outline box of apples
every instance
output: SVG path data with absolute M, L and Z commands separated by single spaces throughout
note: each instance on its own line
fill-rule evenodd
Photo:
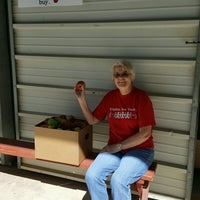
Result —
M 57 162 L 65 164 L 75 165 L 77 166 L 91 153 L 92 149 L 92 126 L 88 124 L 85 120 L 77 119 L 71 115 L 59 115 L 61 116 L 48 118 L 36 125 L 34 129 L 35 149 L 35 157 L 38 159 L 49 161 Z

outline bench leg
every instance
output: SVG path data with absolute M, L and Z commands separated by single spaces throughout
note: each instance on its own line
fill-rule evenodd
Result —
M 140 186 L 139 199 L 142 200 L 148 200 L 148 196 L 149 190 L 150 185 L 149 182 L 145 182 L 145 183 L 141 188 Z

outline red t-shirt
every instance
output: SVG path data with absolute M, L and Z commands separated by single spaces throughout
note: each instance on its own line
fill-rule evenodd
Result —
M 139 89 L 134 87 L 131 93 L 125 95 L 121 95 L 118 89 L 113 90 L 107 93 L 103 98 L 100 103 L 93 112 L 94 116 L 99 120 L 103 120 L 108 119 L 110 129 L 109 130 L 110 134 L 109 135 L 109 139 L 108 143 L 111 144 L 119 143 L 130 136 L 136 134 L 139 130 L 139 128 L 146 126 L 155 126 L 155 121 L 154 112 L 151 100 L 145 92 Z M 152 136 L 143 143 L 130 149 L 142 148 L 149 149 L 154 147 L 153 140 Z

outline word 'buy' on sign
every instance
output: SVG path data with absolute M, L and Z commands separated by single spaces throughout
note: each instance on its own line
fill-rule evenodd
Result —
M 18 0 L 18 7 L 22 8 L 29 7 L 40 7 L 57 6 L 68 6 L 77 5 L 81 5 L 83 4 L 83 0 Z

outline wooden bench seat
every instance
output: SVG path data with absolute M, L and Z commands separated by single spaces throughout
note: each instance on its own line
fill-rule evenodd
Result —
M 35 159 L 35 146 L 33 142 L 14 140 L 16 139 L 0 138 L 0 154 L 3 154 L 13 156 L 26 158 Z M 131 185 L 131 189 L 137 192 L 140 199 L 141 200 L 148 200 L 148 197 L 150 182 L 153 181 L 155 175 L 157 164 L 156 162 L 153 162 L 149 169 L 144 175 L 144 176 L 135 183 Z M 87 170 L 89 166 L 90 166 L 97 154 L 93 153 L 89 158 L 84 159 L 78 167 L 82 169 L 83 169 Z M 62 163 L 65 164 L 67 163 Z
M 21 141 L 13 139 L 4 138 L 0 138 L 0 153 L 2 154 L 14 156 L 28 158 L 35 159 L 35 150 L 34 143 L 32 142 Z

